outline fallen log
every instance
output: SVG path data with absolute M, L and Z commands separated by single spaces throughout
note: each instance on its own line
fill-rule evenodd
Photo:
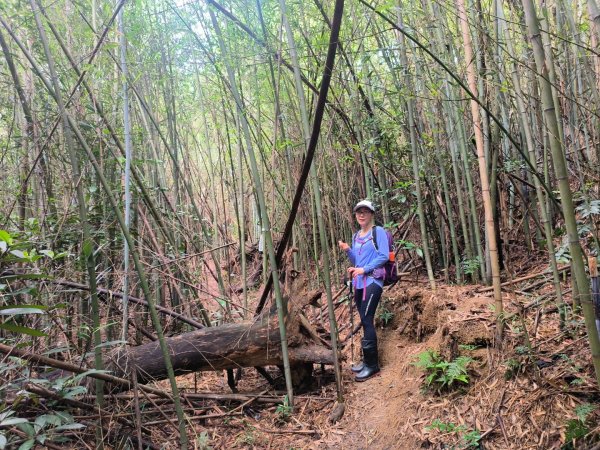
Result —
M 38 355 L 22 349 L 0 343 L 0 353 L 9 356 L 16 357 L 37 365 L 44 365 L 68 372 L 79 374 L 84 374 L 90 378 L 102 380 L 113 384 L 119 386 L 120 390 L 127 390 L 133 388 L 132 384 L 129 380 L 117 377 L 103 371 L 96 371 L 91 368 L 84 365 L 79 365 L 55 359 L 42 355 Z M 140 386 L 141 389 L 145 391 L 167 399 L 171 399 L 170 394 L 166 391 L 149 386 Z
M 174 371 L 178 375 L 199 371 L 213 371 L 227 369 L 274 365 L 280 367 L 283 363 L 280 335 L 276 315 L 271 313 L 261 315 L 250 321 L 207 328 L 166 338 Z M 302 379 L 310 375 L 313 363 L 333 364 L 333 351 L 316 341 L 303 326 L 300 317 L 301 312 L 291 307 L 286 319 L 290 366 L 298 369 L 298 384 L 304 383 Z M 150 342 L 139 346 L 117 350 L 113 358 L 112 370 L 115 375 L 128 379 L 132 372 L 136 371 L 139 384 L 167 378 L 167 374 L 160 347 L 158 342 Z

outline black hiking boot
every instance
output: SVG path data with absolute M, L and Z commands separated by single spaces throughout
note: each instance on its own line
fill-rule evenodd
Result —
M 360 382 L 365 381 L 380 372 L 380 369 L 378 363 L 378 357 L 377 340 L 367 340 L 363 339 L 362 342 L 364 368 L 355 376 L 355 381 Z

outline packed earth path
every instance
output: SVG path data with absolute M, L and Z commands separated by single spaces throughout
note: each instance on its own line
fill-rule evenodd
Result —
M 410 289 L 405 285 L 401 285 L 387 292 L 382 308 L 392 313 L 393 320 L 384 326 L 380 319 L 379 331 L 381 373 L 369 380 L 361 383 L 354 382 L 350 369 L 351 363 L 347 362 L 344 368 L 346 395 L 346 414 L 340 422 L 338 430 L 332 430 L 331 442 L 323 442 L 329 448 L 367 449 L 409 449 L 427 447 L 426 428 L 433 419 L 427 412 L 426 399 L 422 390 L 423 372 L 414 365 L 419 354 L 430 349 L 440 350 L 443 345 L 444 326 L 437 327 L 441 310 L 433 305 L 438 295 L 427 289 Z M 481 299 L 463 302 L 461 310 L 471 307 L 478 310 L 487 299 Z M 451 295 L 459 294 L 455 288 L 442 287 L 443 296 L 448 300 Z M 355 345 L 355 358 L 359 357 L 359 345 Z M 431 335 L 421 341 L 425 334 Z M 484 338 L 471 335 L 473 339 Z
M 406 339 L 388 339 L 381 339 L 381 374 L 363 383 L 355 383 L 347 366 L 345 370 L 347 375 L 346 392 L 346 413 L 339 425 L 347 431 L 344 436 L 340 435 L 339 448 L 353 448 L 357 449 L 378 448 L 416 448 L 417 444 L 415 439 L 406 434 L 406 427 L 415 428 L 427 420 L 416 421 L 412 420 L 419 415 L 419 394 L 421 374 L 411 363 L 418 353 L 423 350 L 427 344 L 412 344 Z

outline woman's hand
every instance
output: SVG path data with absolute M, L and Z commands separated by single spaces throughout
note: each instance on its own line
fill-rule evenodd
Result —
M 350 246 L 346 243 L 340 240 L 341 241 L 338 241 L 339 248 L 343 251 L 348 251 L 350 248 Z
M 351 267 L 347 269 L 348 274 L 353 278 L 354 278 L 365 273 L 364 268 L 358 267 Z

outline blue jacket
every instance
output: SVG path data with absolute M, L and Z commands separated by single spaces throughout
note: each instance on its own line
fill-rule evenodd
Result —
M 363 268 L 365 272 L 364 276 L 355 277 L 352 285 L 356 288 L 361 289 L 373 283 L 376 283 L 383 288 L 383 280 L 378 277 L 376 278 L 372 275 L 374 270 L 383 266 L 389 260 L 388 239 L 385 231 L 382 227 L 378 226 L 373 228 L 364 236 L 360 238 L 360 232 L 354 234 L 352 243 L 347 253 L 350 260 L 353 266 Z M 372 236 L 373 230 L 376 230 L 376 238 L 378 250 L 374 245 Z

